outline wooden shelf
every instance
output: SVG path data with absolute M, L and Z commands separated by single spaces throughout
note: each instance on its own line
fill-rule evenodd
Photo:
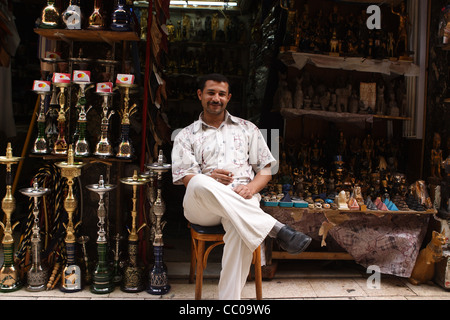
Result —
M 407 76 L 418 76 L 420 71 L 418 66 L 411 62 L 398 60 L 399 61 L 392 61 L 387 59 L 381 60 L 358 57 L 332 56 L 324 54 L 318 54 L 302 52 L 284 52 L 279 54 L 279 59 L 287 66 L 295 67 L 301 70 L 307 63 L 321 68 L 338 69 L 351 71 L 370 72 L 384 74 L 397 74 Z
M 129 41 L 140 41 L 139 37 L 137 33 L 132 31 L 127 32 L 123 32 L 104 30 L 81 30 L 59 29 L 51 29 L 35 28 L 34 32 L 46 38 L 55 40 L 74 41 L 97 42 L 105 42 L 112 43 L 110 42 Z
M 407 117 L 390 116 L 386 115 L 366 114 L 353 113 L 343 112 L 337 112 L 317 110 L 312 110 L 289 108 L 285 108 L 280 110 L 282 116 L 287 119 L 291 118 L 295 118 L 305 116 L 322 119 L 333 122 L 348 122 L 346 123 L 364 122 L 373 123 L 373 119 L 396 120 L 411 120 L 411 118 Z

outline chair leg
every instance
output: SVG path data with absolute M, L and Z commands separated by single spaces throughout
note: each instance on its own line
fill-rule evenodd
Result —
M 255 276 L 256 295 L 256 299 L 258 300 L 262 300 L 262 280 L 261 261 L 261 247 L 258 247 L 255 251 L 256 257 L 254 262 Z
M 195 296 L 195 300 L 201 300 L 202 291 L 203 277 L 203 259 L 205 248 L 205 242 L 200 240 L 199 239 L 197 243 L 196 258 L 196 277 Z
M 196 264 L 196 248 L 197 246 L 196 241 L 193 237 L 191 240 L 191 259 L 190 266 L 189 279 L 189 283 L 194 283 L 195 270 Z

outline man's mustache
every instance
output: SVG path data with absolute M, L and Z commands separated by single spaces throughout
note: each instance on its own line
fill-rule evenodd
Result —
M 208 102 L 208 105 L 219 106 L 223 106 L 223 103 L 219 102 Z

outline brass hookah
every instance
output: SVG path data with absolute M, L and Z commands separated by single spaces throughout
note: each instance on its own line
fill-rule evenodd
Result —
M 65 242 L 67 254 L 67 261 L 63 271 L 61 287 L 61 291 L 66 292 L 73 292 L 80 291 L 82 287 L 81 268 L 76 264 L 75 257 L 75 246 L 76 244 L 75 229 L 80 222 L 78 222 L 74 227 L 73 220 L 73 214 L 77 208 L 77 201 L 73 193 L 73 188 L 74 178 L 81 176 L 81 169 L 85 164 L 82 162 L 74 162 L 74 155 L 72 145 L 70 145 L 68 151 L 68 158 L 67 162 L 59 162 L 55 164 L 61 169 L 61 175 L 67 179 L 68 191 L 67 195 L 64 201 L 64 208 L 68 215 L 67 225 L 64 225 L 66 232 Z
M 40 97 L 40 104 L 38 116 L 36 121 L 37 123 L 37 129 L 38 133 L 33 145 L 31 152 L 35 154 L 46 154 L 49 152 L 48 143 L 46 137 L 45 131 L 46 123 L 46 118 L 45 103 L 46 97 L 53 93 L 49 91 L 42 91 L 34 90 Z
M 95 0 L 94 3 L 94 10 L 90 16 L 89 17 L 89 25 L 88 29 L 100 30 L 105 29 L 105 20 L 102 14 L 101 13 L 102 1 L 100 0 Z
M 148 202 L 149 208 L 149 216 L 150 220 L 149 220 L 151 225 L 155 225 L 156 223 L 156 217 L 154 213 L 154 207 L 153 205 L 156 199 L 156 191 L 154 186 L 155 184 L 155 180 L 157 176 L 152 170 L 148 170 L 148 171 L 141 173 L 140 176 L 148 180 L 149 181 L 147 186 L 146 193 L 146 198 Z M 154 241 L 154 235 L 153 228 L 151 228 L 150 233 L 150 241 Z
M 0 221 L 0 226 L 2 227 L 4 234 L 2 241 L 4 256 L 3 266 L 0 269 L 0 292 L 9 292 L 17 290 L 22 287 L 18 272 L 14 265 L 14 254 L 13 256 L 14 244 L 13 231 L 19 222 L 17 222 L 13 225 L 11 225 L 11 216 L 16 207 L 16 202 L 12 192 L 12 184 L 13 180 L 12 167 L 13 164 L 17 164 L 23 157 L 14 157 L 12 151 L 11 143 L 7 143 L 6 155 L 0 157 L 0 163 L 6 165 L 6 194 L 2 201 L 2 210 L 4 211 L 6 219 L 5 224 Z
M 134 84 L 125 84 L 121 83 L 116 85 L 122 90 L 124 98 L 124 103 L 122 109 L 118 111 L 121 118 L 121 141 L 118 147 L 118 151 L 116 155 L 117 158 L 131 159 L 134 156 L 133 147 L 129 138 L 130 124 L 130 118 L 137 110 L 137 104 L 133 104 L 130 108 L 129 104 L 129 100 L 130 88 L 134 88 L 138 86 Z
M 39 26 L 41 28 L 51 29 L 58 28 L 59 26 L 60 13 L 58 11 L 55 7 L 55 0 L 48 0 L 47 2 L 47 6 L 42 10 L 41 17 L 41 21 L 42 21 Z
M 90 287 L 90 292 L 98 294 L 103 294 L 112 292 L 115 286 L 113 280 L 113 271 L 107 258 L 108 256 L 108 250 L 105 227 L 105 221 L 107 217 L 103 198 L 104 194 L 115 189 L 117 185 L 105 184 L 102 174 L 100 176 L 98 184 L 94 184 L 86 186 L 87 189 L 98 194 L 99 198 L 97 213 L 99 221 L 98 226 L 97 250 L 98 254 L 98 261 L 92 276 L 92 283 Z
M 167 272 L 163 262 L 163 233 L 162 231 L 166 223 L 165 221 L 162 221 L 162 217 L 165 213 L 166 207 L 162 197 L 162 174 L 172 169 L 171 168 L 171 164 L 164 163 L 163 151 L 160 149 L 157 162 L 146 166 L 147 168 L 157 173 L 157 195 L 152 207 L 152 211 L 156 219 L 155 223 L 152 225 L 153 245 L 155 261 L 152 269 L 149 274 L 149 284 L 147 292 L 154 295 L 162 295 L 168 293 L 171 287 L 169 286 Z
M 78 99 L 76 107 L 79 108 L 78 118 L 77 123 L 77 135 L 75 144 L 75 148 L 74 152 L 76 157 L 86 157 L 90 155 L 90 150 L 88 141 L 86 140 L 87 122 L 87 113 L 91 110 L 92 106 L 89 106 L 86 111 L 86 99 L 85 94 L 87 90 L 94 87 L 90 82 L 74 82 L 74 83 L 78 84 L 80 88 L 79 87 Z
M 60 108 L 58 114 L 57 120 L 58 124 L 58 135 L 53 148 L 53 153 L 61 155 L 62 154 L 67 154 L 67 150 L 68 146 L 65 136 L 66 126 L 66 112 L 70 109 L 65 107 L 66 103 L 66 90 L 72 83 L 54 83 L 54 85 L 60 89 L 59 98 L 59 104 Z
M 111 117 L 116 112 L 113 110 L 109 111 L 109 98 L 114 94 L 111 92 L 98 92 L 96 93 L 103 97 L 102 109 L 103 113 L 101 121 L 101 134 L 100 139 L 96 145 L 96 149 L 94 153 L 96 156 L 105 157 L 109 157 L 113 155 L 112 148 L 111 144 L 108 138 L 109 128 L 109 121 Z
M 41 265 L 41 243 L 39 223 L 39 198 L 49 193 L 50 189 L 41 187 L 40 188 L 36 177 L 33 182 L 33 187 L 20 189 L 19 191 L 26 196 L 33 198 L 34 204 L 32 212 L 34 217 L 34 223 L 32 228 L 31 247 L 32 263 L 30 268 L 27 272 L 27 283 L 26 290 L 36 292 L 45 290 L 47 281 L 48 270 Z
M 133 193 L 132 202 L 133 204 L 131 213 L 132 219 L 132 227 L 129 231 L 128 242 L 128 262 L 124 269 L 121 290 L 125 292 L 139 292 L 144 290 L 144 282 L 143 284 L 144 271 L 138 262 L 138 234 L 141 229 L 147 225 L 144 223 L 137 228 L 136 225 L 137 211 L 136 207 L 137 197 L 137 188 L 144 185 L 149 182 L 146 178 L 138 176 L 136 169 L 133 175 L 134 176 L 120 179 L 122 183 L 133 186 Z

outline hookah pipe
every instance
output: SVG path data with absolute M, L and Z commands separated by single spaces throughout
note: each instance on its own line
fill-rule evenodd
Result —
M 75 229 L 81 222 L 80 220 L 74 227 L 72 216 L 77 207 L 77 201 L 74 196 L 73 191 L 73 178 L 81 176 L 81 169 L 85 164 L 82 162 L 74 162 L 73 147 L 70 144 L 68 151 L 68 158 L 67 162 L 60 162 L 55 164 L 61 169 L 61 175 L 67 179 L 68 191 L 67 195 L 64 201 L 64 208 L 68 215 L 68 220 L 67 224 L 63 224 L 66 230 L 65 242 L 67 254 L 67 262 L 63 272 L 65 276 L 69 277 L 73 276 L 74 278 L 72 283 L 65 281 L 65 277 L 62 280 L 62 285 L 61 290 L 67 292 L 73 292 L 81 290 L 81 281 L 80 277 L 81 273 L 80 268 L 75 261 L 75 244 L 76 240 L 75 235 Z
M 46 122 L 46 118 L 47 113 L 45 111 L 45 100 L 47 96 L 51 94 L 50 92 L 36 91 L 40 96 L 40 104 L 39 113 L 36 121 L 37 123 L 37 136 L 34 143 L 32 151 L 34 153 L 40 154 L 44 154 L 48 153 L 48 145 L 45 134 Z
M 6 194 L 2 201 L 1 205 L 6 217 L 5 224 L 0 220 L 0 227 L 3 229 L 4 235 L 2 242 L 4 254 L 4 259 L 3 264 L 0 270 L 0 292 L 8 292 L 20 289 L 21 283 L 17 271 L 14 266 L 13 256 L 14 244 L 14 239 L 12 235 L 13 231 L 19 223 L 18 221 L 13 225 L 11 225 L 11 216 L 16 207 L 16 202 L 12 192 L 12 185 L 13 179 L 12 168 L 12 164 L 17 164 L 23 157 L 13 157 L 11 143 L 8 142 L 5 156 L 0 156 L 0 163 L 6 165 Z
M 45 188 L 40 188 L 36 177 L 33 182 L 33 187 L 18 190 L 23 194 L 34 199 L 34 204 L 32 212 L 34 217 L 34 223 L 32 229 L 31 243 L 32 263 L 31 267 L 27 273 L 27 285 L 26 289 L 29 291 L 41 291 L 45 290 L 46 286 L 47 270 L 42 267 L 41 262 L 41 243 L 39 223 L 39 198 L 49 193 L 51 189 Z
M 107 245 L 106 232 L 104 228 L 106 217 L 106 209 L 104 203 L 103 197 L 105 193 L 111 191 L 117 187 L 115 185 L 105 184 L 102 174 L 100 176 L 98 184 L 94 184 L 85 187 L 99 195 L 99 199 L 97 213 L 99 221 L 97 225 L 99 229 L 97 233 L 98 234 L 97 243 L 98 261 L 95 269 L 93 273 L 93 282 L 90 288 L 90 292 L 101 294 L 110 292 L 114 290 L 114 285 L 112 276 L 112 271 L 107 260 Z
M 170 285 L 168 282 L 167 272 L 163 262 L 163 249 L 164 245 L 163 240 L 163 233 L 162 231 L 167 221 L 161 221 L 161 220 L 166 208 L 162 196 L 162 174 L 170 170 L 172 165 L 164 163 L 163 151 L 160 149 L 157 162 L 147 166 L 151 170 L 157 172 L 157 195 L 152 207 L 152 211 L 156 219 L 155 223 L 152 226 L 152 232 L 154 235 L 153 244 L 155 263 L 149 274 L 149 284 L 147 292 L 154 295 L 162 295 L 168 293 L 170 289 Z
M 124 279 L 121 288 L 122 291 L 129 292 L 139 292 L 144 290 L 143 281 L 143 269 L 139 266 L 137 261 L 138 255 L 138 234 L 141 229 L 147 225 L 144 222 L 138 229 L 136 226 L 137 211 L 136 207 L 137 197 L 137 187 L 146 184 L 148 180 L 137 175 L 136 169 L 132 177 L 124 178 L 120 179 L 121 182 L 132 186 L 133 192 L 132 202 L 133 204 L 131 213 L 132 219 L 132 227 L 129 231 L 128 244 L 129 261 L 124 271 Z
M 58 135 L 54 145 L 54 154 L 67 154 L 67 143 L 65 139 L 66 112 L 70 109 L 68 106 L 65 110 L 65 89 L 71 84 L 63 83 L 54 84 L 60 88 L 59 99 L 60 110 L 59 110 L 57 119 Z
M 119 149 L 116 157 L 121 158 L 132 158 L 132 148 L 131 144 L 129 140 L 130 122 L 130 118 L 133 114 L 137 112 L 137 105 L 133 104 L 130 108 L 129 106 L 129 91 L 131 87 L 135 87 L 135 85 L 123 84 L 118 85 L 124 89 L 124 104 L 123 109 L 118 111 L 121 118 L 121 142 L 119 145 Z
M 89 85 L 89 83 L 75 82 L 80 86 L 76 108 L 79 109 L 78 116 L 76 132 L 74 135 L 75 137 L 78 135 L 76 139 L 75 148 L 75 156 L 89 156 L 89 145 L 86 139 L 87 123 L 87 113 L 92 109 L 92 105 L 86 109 L 86 103 L 85 92 L 90 89 L 94 87 L 94 85 Z
M 103 97 L 102 109 L 103 111 L 103 116 L 101 120 L 101 132 L 100 139 L 96 147 L 95 155 L 108 157 L 112 155 L 111 149 L 112 149 L 108 139 L 109 121 L 111 117 L 115 113 L 114 109 L 108 112 L 108 99 L 113 93 L 106 93 L 96 92 Z

